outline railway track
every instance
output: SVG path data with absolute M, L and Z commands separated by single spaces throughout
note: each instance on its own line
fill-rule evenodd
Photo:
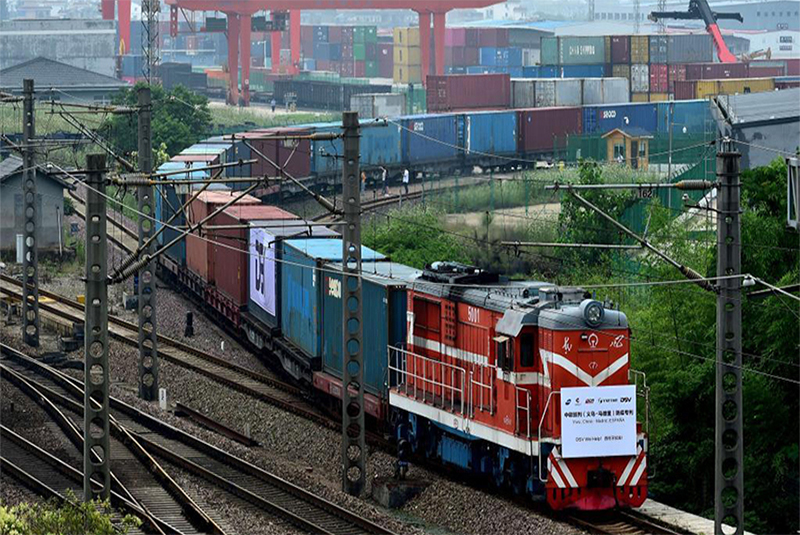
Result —
M 388 530 L 286 481 L 246 461 L 232 455 L 112 397 L 110 401 L 111 411 L 116 421 L 146 450 L 155 457 L 186 470 L 259 509 L 280 517 L 306 532 L 342 535 L 362 533 L 391 534 Z M 74 412 L 82 413 L 80 381 L 37 361 L 2 343 L 3 365 L 24 376 L 53 402 Z
M 634 512 L 621 510 L 602 512 L 595 514 L 567 514 L 568 521 L 590 532 L 608 535 L 684 535 L 685 532 L 676 530 L 653 522 L 644 516 Z

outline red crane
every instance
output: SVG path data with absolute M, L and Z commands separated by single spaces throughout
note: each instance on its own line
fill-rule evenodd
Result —
M 227 18 L 229 81 L 228 102 L 234 105 L 239 102 L 238 66 L 242 69 L 241 99 L 248 106 L 250 99 L 249 84 L 251 29 L 252 16 L 259 11 L 269 11 L 274 21 L 276 13 L 290 11 L 290 32 L 291 68 L 295 73 L 300 60 L 300 10 L 363 10 L 408 9 L 418 12 L 419 18 L 420 42 L 423 79 L 431 71 L 431 18 L 433 22 L 435 74 L 444 74 L 445 52 L 445 14 L 452 9 L 474 9 L 487 7 L 504 0 L 165 0 L 171 9 L 170 18 L 170 34 L 177 35 L 179 9 L 191 11 L 217 11 L 225 13 Z M 130 0 L 118 0 L 119 4 L 120 37 L 126 52 L 130 47 Z M 273 31 L 272 42 L 273 72 L 276 72 L 280 48 L 280 34 Z M 115 0 L 100 0 L 104 18 L 113 18 Z
M 743 17 L 738 13 L 720 13 L 712 11 L 706 0 L 690 0 L 689 9 L 685 12 L 653 12 L 649 15 L 649 19 L 655 22 L 660 19 L 704 20 L 707 31 L 712 37 L 720 62 L 725 63 L 736 63 L 737 59 L 730 51 L 724 41 L 716 21 L 720 19 L 737 20 L 743 23 Z

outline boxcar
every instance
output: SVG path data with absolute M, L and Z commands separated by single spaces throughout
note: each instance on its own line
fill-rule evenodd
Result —
M 459 155 L 456 121 L 457 116 L 453 114 L 442 114 L 434 115 L 427 114 L 421 115 L 408 116 L 401 119 L 402 128 L 401 135 L 402 160 L 404 165 L 417 166 L 455 161 Z

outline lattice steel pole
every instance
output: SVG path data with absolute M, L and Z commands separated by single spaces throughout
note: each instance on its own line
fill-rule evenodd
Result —
M 150 402 L 158 399 L 158 370 L 156 316 L 156 293 L 155 260 L 152 260 L 138 271 L 138 342 L 139 350 L 138 373 L 139 378 L 138 387 L 139 397 Z M 140 172 L 147 174 L 152 173 L 151 91 L 149 86 L 140 88 L 138 94 L 138 155 Z M 139 186 L 137 190 L 138 194 L 138 241 L 140 247 L 150 238 L 154 231 L 153 221 L 142 215 L 155 216 L 153 186 Z M 151 255 L 154 251 L 154 243 L 141 253 Z
M 104 176 L 105 154 L 89 154 L 87 159 L 86 248 L 85 318 L 84 437 L 83 465 L 84 469 L 84 499 L 88 501 L 95 498 L 108 499 L 110 494 L 109 406 L 108 333 L 106 197 Z
M 359 163 L 359 125 L 357 112 L 344 112 L 343 117 L 344 138 L 343 187 L 344 217 L 343 248 L 343 286 L 342 290 L 343 312 L 343 397 L 342 434 L 343 490 L 351 495 L 360 496 L 365 486 L 366 457 L 364 428 L 363 375 L 363 342 L 361 262 L 361 213 Z
M 743 433 L 742 410 L 742 312 L 742 281 L 740 277 L 718 280 L 719 293 L 717 299 L 717 341 L 715 447 L 715 533 L 721 534 L 723 522 L 735 526 L 737 535 L 743 533 Z M 717 214 L 718 253 L 717 262 L 717 276 L 724 277 L 741 274 L 740 186 L 740 154 L 733 151 L 731 142 L 726 140 L 717 156 L 717 179 L 719 183 Z
M 34 96 L 34 83 L 32 79 L 25 79 L 23 83 L 23 141 L 24 145 L 23 158 L 23 219 L 24 223 L 23 234 L 23 286 L 22 317 L 23 341 L 33 347 L 38 347 L 40 342 L 39 291 L 38 262 L 38 227 L 39 219 L 37 199 L 35 152 L 32 146 L 35 133 Z

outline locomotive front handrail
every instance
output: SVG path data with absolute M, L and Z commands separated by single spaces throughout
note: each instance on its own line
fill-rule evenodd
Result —
M 417 386 L 422 383 L 422 396 L 424 400 L 428 391 L 427 385 L 434 387 L 430 391 L 434 398 L 434 405 L 437 388 L 441 390 L 442 397 L 441 404 L 444 409 L 447 402 L 447 396 L 444 392 L 449 392 L 450 411 L 456 412 L 456 394 L 458 394 L 459 407 L 457 412 L 464 414 L 465 399 L 464 392 L 466 370 L 461 367 L 426 357 L 404 349 L 388 346 L 388 368 L 390 372 L 396 372 L 402 380 L 398 378 L 398 389 L 401 382 L 405 385 L 405 394 L 417 399 L 418 395 Z M 413 371 L 408 371 L 408 362 L 409 356 L 413 362 Z M 409 378 L 413 379 L 413 393 L 409 394 Z M 422 375 L 418 373 L 418 362 L 422 363 Z M 450 385 L 444 380 L 446 372 L 450 378 Z M 393 365 L 393 352 L 397 366 Z M 460 386 L 456 386 L 456 381 L 460 382 Z M 429 371 L 433 378 L 428 378 Z M 435 379 L 438 374 L 440 380 Z
M 544 409 L 543 409 L 538 428 L 538 440 L 537 444 L 538 450 L 538 477 L 541 482 L 545 483 L 549 480 L 546 478 L 542 478 L 542 426 L 548 410 L 551 399 L 554 395 L 561 395 L 560 389 L 549 393 Z

